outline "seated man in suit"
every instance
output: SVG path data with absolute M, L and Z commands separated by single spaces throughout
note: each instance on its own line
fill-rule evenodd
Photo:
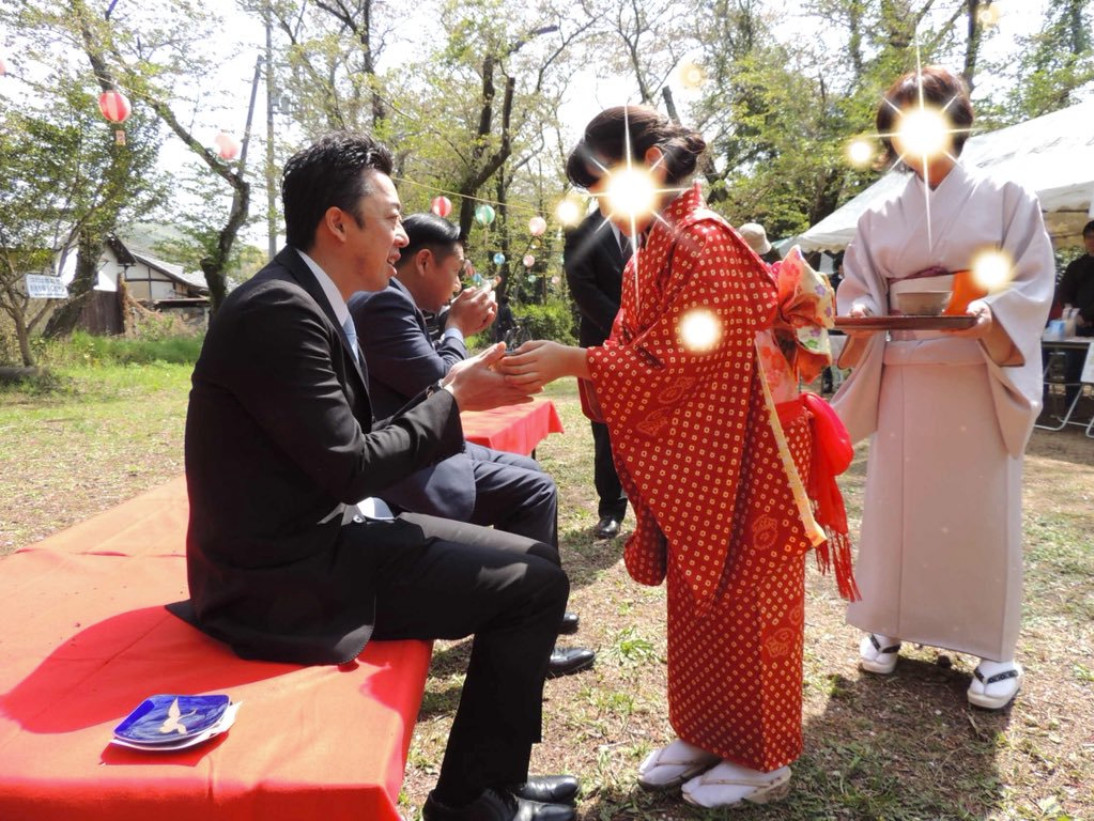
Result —
M 451 302 L 441 340 L 432 343 L 422 311 L 438 313 L 460 287 L 460 275 L 466 263 L 457 225 L 429 213 L 409 215 L 403 224 L 409 241 L 396 266 L 397 274 L 383 291 L 356 293 L 348 302 L 367 364 L 370 396 L 376 416 L 387 416 L 397 411 L 426 386 L 442 378 L 467 357 L 465 337 L 484 330 L 493 319 L 497 308 L 489 289 L 466 289 Z M 533 538 L 557 547 L 557 489 L 552 479 L 530 458 L 466 442 L 464 451 L 429 467 L 388 488 L 381 494 L 384 501 L 399 509 L 465 521 Z M 548 676 L 563 675 L 591 667 L 596 653 L 584 648 L 555 648 L 548 667 Z M 566 613 L 559 632 L 574 633 L 579 625 L 576 614 Z
M 369 640 L 458 638 L 474 635 L 473 653 L 437 783 L 422 809 L 426 821 L 541 819 L 570 821 L 577 784 L 572 777 L 527 778 L 531 745 L 540 739 L 543 681 L 569 589 L 555 546 L 512 534 L 423 515 L 385 516 L 382 504 L 365 504 L 408 475 L 463 448 L 460 408 L 487 408 L 523 399 L 490 367 L 503 354 L 498 346 L 462 363 L 388 420 L 374 422 L 364 366 L 344 300 L 360 289 L 383 289 L 406 242 L 388 149 L 368 137 L 342 134 L 327 137 L 289 159 L 281 183 L 288 244 L 269 265 L 230 294 L 213 318 L 193 374 L 185 437 L 186 472 L 190 505 L 187 557 L 191 617 L 204 631 L 230 644 L 242 657 L 310 664 L 338 664 L 354 659 Z

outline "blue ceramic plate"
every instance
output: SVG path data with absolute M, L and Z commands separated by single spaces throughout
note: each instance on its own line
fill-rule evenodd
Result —
M 229 695 L 192 696 L 188 695 L 161 694 L 152 696 L 145 700 L 114 729 L 115 737 L 139 744 L 147 745 L 170 744 L 202 733 L 214 726 L 222 717 L 230 702 Z

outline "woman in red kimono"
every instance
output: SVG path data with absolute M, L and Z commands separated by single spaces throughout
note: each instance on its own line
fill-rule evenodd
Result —
M 513 382 L 532 388 L 566 375 L 590 380 L 612 437 L 614 457 L 638 523 L 624 550 L 627 569 L 638 582 L 655 586 L 667 578 L 668 696 L 671 723 L 679 739 L 650 755 L 640 766 L 639 783 L 652 790 L 682 787 L 685 800 L 703 806 L 764 803 L 787 794 L 791 763 L 800 755 L 805 553 L 827 542 L 818 520 L 847 533 L 833 480 L 822 481 L 814 469 L 828 451 L 813 448 L 813 430 L 830 417 L 816 421 L 797 391 L 799 370 L 812 379 L 828 361 L 824 325 L 832 322 L 832 291 L 795 253 L 777 269 L 764 264 L 723 219 L 705 208 L 698 188 L 685 185 L 705 147 L 702 137 L 641 106 L 605 110 L 590 122 L 566 169 L 572 183 L 601 194 L 626 172 L 648 171 L 658 190 L 652 213 L 613 216 L 625 233 L 638 235 L 638 250 L 625 270 L 621 308 L 609 339 L 601 347 L 577 348 L 544 341 L 528 342 L 502 364 Z M 835 558 L 842 591 L 852 593 L 845 536 Z M 813 510 L 822 495 L 830 502 Z

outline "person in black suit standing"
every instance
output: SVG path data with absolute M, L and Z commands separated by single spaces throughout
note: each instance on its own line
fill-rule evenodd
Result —
M 190 509 L 187 549 L 190 619 L 244 657 L 310 664 L 338 664 L 354 659 L 369 640 L 475 637 L 463 691 L 437 782 L 422 811 L 426 821 L 572 819 L 576 780 L 568 776 L 527 778 L 531 746 L 540 739 L 542 692 L 548 660 L 568 596 L 568 582 L 552 545 L 498 531 L 423 515 L 386 516 L 378 497 L 392 484 L 463 447 L 459 408 L 488 408 L 522 399 L 491 367 L 503 354 L 499 345 L 459 365 L 388 420 L 374 422 L 364 366 L 344 300 L 357 291 L 383 289 L 406 242 L 389 150 L 369 137 L 340 134 L 324 138 L 290 158 L 284 169 L 282 189 L 288 246 L 257 275 L 231 293 L 212 320 L 193 374 L 185 437 L 186 470 Z
M 382 291 L 357 293 L 347 302 L 367 364 L 369 393 L 376 416 L 392 415 L 428 385 L 445 376 L 455 364 L 467 359 L 466 337 L 485 330 L 495 317 L 496 306 L 490 289 L 465 289 L 454 299 L 446 313 L 446 324 L 440 339 L 434 344 L 428 332 L 424 310 L 438 315 L 461 285 L 460 275 L 466 265 L 458 226 L 432 213 L 408 215 L 403 224 L 408 240 L 396 266 L 396 274 Z M 554 482 L 533 459 L 467 442 L 463 451 L 411 475 L 383 492 L 383 501 L 403 510 L 466 521 L 529 537 L 557 547 L 557 489 Z M 549 661 L 548 676 L 564 675 L 592 667 L 596 653 L 585 648 L 556 648 Z M 559 632 L 576 633 L 579 620 L 575 613 L 566 613 Z
M 601 213 L 605 201 L 598 197 L 601 208 L 591 214 L 575 229 L 566 235 L 564 246 L 564 268 L 571 293 L 580 313 L 579 344 L 583 347 L 600 346 L 609 335 L 620 304 L 622 273 L 632 252 L 631 241 Z M 594 444 L 594 481 L 598 496 L 598 523 L 594 531 L 598 538 L 613 538 L 617 536 L 626 511 L 627 499 L 615 469 L 608 429 L 603 422 L 591 421 Z

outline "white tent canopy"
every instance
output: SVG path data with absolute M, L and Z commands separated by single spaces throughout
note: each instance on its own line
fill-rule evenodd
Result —
M 1037 192 L 1050 232 L 1058 239 L 1078 235 L 1084 223 L 1094 215 L 1094 106 L 1093 100 L 1009 127 L 971 137 L 964 146 L 961 157 L 963 164 L 983 169 L 994 176 L 1019 182 Z M 801 235 L 798 240 L 803 250 L 840 250 L 851 242 L 860 214 L 902 191 L 908 177 L 903 173 L 891 172 Z

